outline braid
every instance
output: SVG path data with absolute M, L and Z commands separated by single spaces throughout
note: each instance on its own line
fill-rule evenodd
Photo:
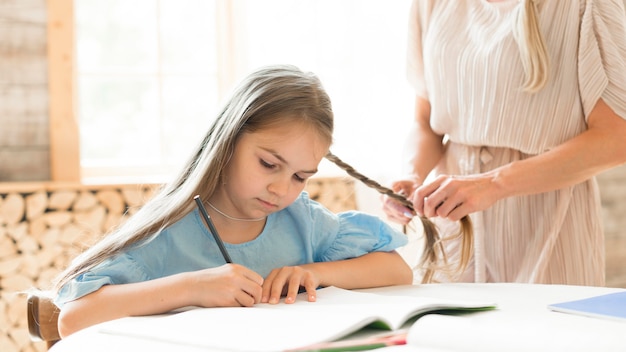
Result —
M 471 255 L 473 238 L 473 230 L 471 222 L 468 216 L 463 217 L 460 221 L 461 225 L 459 233 L 449 238 L 442 239 L 439 234 L 435 225 L 430 219 L 420 216 L 420 220 L 423 226 L 424 231 L 425 243 L 419 265 L 424 271 L 422 282 L 427 283 L 432 282 L 434 275 L 437 270 L 441 270 L 451 274 L 459 274 L 463 272 L 467 266 Z M 367 186 L 374 189 L 380 193 L 388 196 L 399 202 L 411 210 L 415 216 L 415 211 L 412 202 L 403 195 L 396 193 L 391 189 L 380 184 L 355 170 L 352 166 L 346 163 L 329 151 L 325 158 L 330 161 Z M 461 259 L 458 266 L 454 270 L 450 268 L 442 241 L 460 238 L 462 242 Z
M 407 198 L 402 195 L 396 193 L 392 190 L 388 188 L 383 186 L 374 180 L 371 179 L 355 170 L 352 166 L 346 163 L 330 152 L 324 157 L 328 160 L 332 162 L 345 171 L 351 176 L 357 179 L 369 187 L 375 189 L 380 193 L 388 196 L 397 200 L 401 203 L 408 208 L 413 211 L 413 204 Z

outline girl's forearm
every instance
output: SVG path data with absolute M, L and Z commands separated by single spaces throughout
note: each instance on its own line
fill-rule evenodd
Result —
M 180 274 L 159 279 L 137 283 L 116 285 L 107 285 L 94 292 L 73 301 L 68 302 L 63 306 L 59 318 L 59 329 L 61 337 L 65 337 L 77 331 L 98 323 L 129 316 L 149 315 L 163 313 L 171 310 L 189 305 L 185 293 L 187 275 Z
M 413 279 L 413 274 L 411 269 L 403 258 L 396 251 L 390 252 L 374 252 L 366 254 L 360 257 L 340 261 L 330 262 L 321 262 L 304 265 L 302 266 L 315 272 L 320 279 L 320 286 L 334 286 L 347 289 L 351 289 L 375 287 L 394 285 L 411 284 Z

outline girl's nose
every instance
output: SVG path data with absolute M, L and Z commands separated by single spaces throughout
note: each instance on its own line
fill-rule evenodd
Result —
M 277 178 L 272 182 L 268 185 L 268 189 L 270 192 L 282 197 L 288 193 L 290 185 L 290 181 L 291 180 L 280 177 L 282 178 Z

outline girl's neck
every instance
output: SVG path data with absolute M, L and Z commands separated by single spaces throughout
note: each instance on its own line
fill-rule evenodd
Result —
M 263 217 L 254 219 L 244 218 L 239 218 L 229 215 L 218 208 L 218 207 L 207 201 L 207 210 L 223 241 L 233 244 L 239 244 L 251 241 L 257 238 L 262 232 L 266 224 L 267 217 Z
M 233 221 L 250 222 L 257 222 L 262 221 L 266 219 L 266 216 L 265 216 L 258 218 L 239 218 L 231 216 L 223 212 L 216 207 L 211 203 L 207 201 L 208 206 L 211 208 L 216 212 L 223 217 Z

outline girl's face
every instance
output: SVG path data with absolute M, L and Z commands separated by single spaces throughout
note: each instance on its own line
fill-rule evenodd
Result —
M 318 165 L 329 149 L 329 143 L 321 137 L 315 129 L 303 123 L 293 122 L 241 135 L 233 154 L 224 171 L 224 184 L 211 202 L 230 216 L 241 218 L 259 218 L 283 209 L 292 203 L 304 188 L 307 180 L 317 172 Z

